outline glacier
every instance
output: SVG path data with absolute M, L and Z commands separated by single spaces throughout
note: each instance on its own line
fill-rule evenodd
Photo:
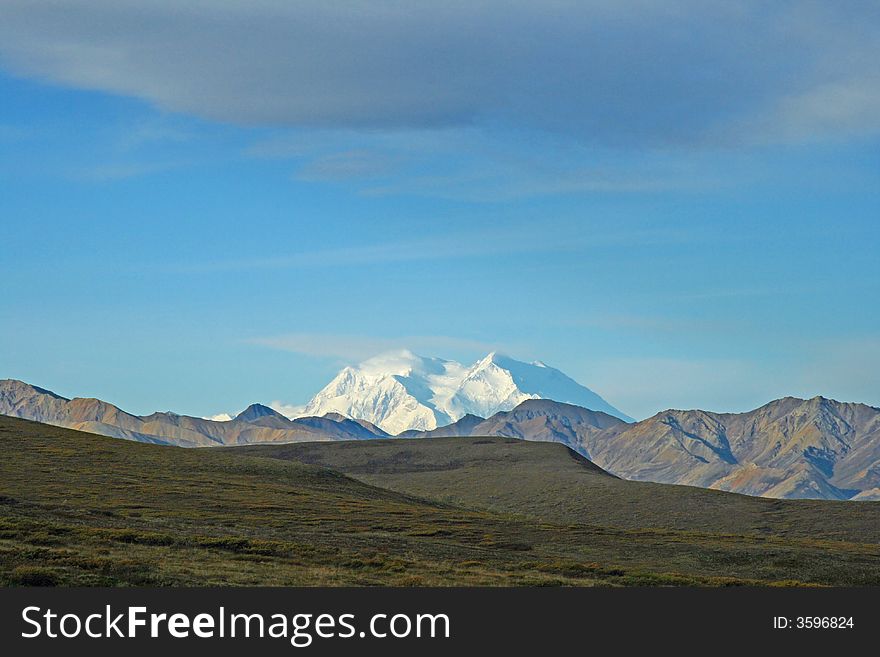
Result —
M 407 349 L 374 356 L 356 366 L 347 366 L 303 407 L 297 408 L 291 417 L 322 416 L 328 413 L 336 413 L 358 420 L 367 420 L 393 435 L 412 429 L 429 430 L 452 423 L 468 414 L 487 418 L 497 412 L 510 410 L 526 399 L 549 399 L 607 413 L 629 422 L 630 418 L 590 389 L 578 383 L 560 371 L 539 361 L 527 363 L 493 352 L 468 367 L 455 361 L 416 355 Z

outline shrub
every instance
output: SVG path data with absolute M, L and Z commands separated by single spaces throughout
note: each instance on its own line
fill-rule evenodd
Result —
M 36 587 L 51 587 L 59 585 L 60 579 L 55 571 L 45 568 L 33 566 L 18 566 L 12 570 L 9 576 L 10 583 L 14 585 Z

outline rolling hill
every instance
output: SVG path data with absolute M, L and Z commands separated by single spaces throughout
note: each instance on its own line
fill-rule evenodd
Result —
M 561 445 L 500 438 L 354 441 L 194 450 L 124 441 L 7 417 L 0 419 L 0 583 L 78 585 L 474 585 L 591 585 L 880 584 L 877 505 L 832 502 L 765 500 L 700 489 L 621 481 Z
M 333 469 L 369 483 L 407 494 L 428 497 L 452 504 L 555 521 L 632 530 L 654 530 L 813 538 L 880 543 L 880 505 L 807 500 L 771 500 L 694 487 L 623 480 L 614 476 L 564 445 L 497 437 L 376 440 L 367 442 L 309 443 L 268 446 L 251 446 L 222 450 L 237 454 L 291 460 Z

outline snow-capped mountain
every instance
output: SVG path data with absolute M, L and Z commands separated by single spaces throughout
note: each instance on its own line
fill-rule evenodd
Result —
M 297 416 L 321 416 L 327 413 L 338 413 L 355 419 L 366 420 L 394 435 L 410 429 L 429 430 L 457 421 L 467 414 L 488 417 L 500 411 L 508 411 L 526 399 L 547 399 L 574 404 L 593 410 L 602 411 L 628 421 L 632 420 L 596 394 L 559 371 L 540 362 L 524 363 L 493 352 L 471 366 L 466 366 L 454 361 L 422 357 L 405 350 L 374 357 L 355 367 L 346 367 L 299 412 Z

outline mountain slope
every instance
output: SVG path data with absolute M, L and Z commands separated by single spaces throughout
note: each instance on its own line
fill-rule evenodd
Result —
M 499 412 L 486 419 L 468 415 L 457 422 L 428 432 L 408 432 L 404 437 L 498 436 L 502 436 L 534 441 L 559 442 L 579 451 L 581 446 L 589 437 L 610 428 L 627 425 L 624 421 L 602 412 L 592 411 L 578 406 L 541 399 L 530 399 L 522 402 L 512 410 Z
M 819 397 L 803 400 L 789 397 L 775 401 L 748 413 L 723 414 L 700 411 L 667 411 L 639 423 L 611 428 L 601 434 L 586 436 L 580 450 L 603 467 L 626 478 L 693 485 L 774 497 L 805 497 L 845 499 L 880 485 L 880 409 L 861 404 L 844 403 Z
M 688 485 L 775 498 L 872 500 L 880 486 L 880 409 L 860 404 L 843 403 L 818 397 L 810 400 L 783 398 L 748 413 L 734 414 L 670 410 L 638 423 L 628 424 L 606 414 L 545 400 L 527 400 L 511 411 L 498 413 L 485 420 L 468 416 L 457 423 L 426 432 L 408 432 L 401 437 L 498 436 L 564 443 L 606 470 L 626 479 Z
M 78 398 L 69 400 L 44 389 L 16 380 L 1 380 L 0 385 L 0 414 L 123 439 L 188 447 L 198 447 L 258 443 L 363 439 L 386 436 L 380 431 L 372 432 L 367 425 L 342 418 L 337 421 L 319 418 L 305 418 L 291 420 L 265 406 L 254 404 L 230 421 L 222 422 L 164 412 L 143 416 L 134 416 L 102 400 Z
M 280 420 L 287 419 L 283 415 L 271 408 L 261 404 L 256 403 L 250 405 L 233 419 L 248 422 L 253 422 L 265 418 L 276 418 Z
M 468 368 L 454 361 L 420 357 L 406 350 L 372 358 L 356 367 L 346 367 L 304 407 L 303 415 L 321 416 L 331 412 L 371 422 L 392 435 L 411 430 L 432 430 L 452 423 L 469 414 L 485 418 L 497 412 L 510 410 L 527 399 L 548 399 L 575 404 L 626 420 L 630 419 L 595 393 L 560 372 L 539 362 L 526 364 L 493 352 Z

